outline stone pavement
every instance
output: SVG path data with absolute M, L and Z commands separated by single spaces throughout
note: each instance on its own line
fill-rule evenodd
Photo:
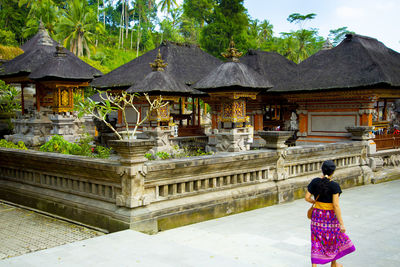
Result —
M 32 211 L 26 210 L 0 202 L 0 259 L 16 256 L 65 244 L 90 238 L 95 236 L 102 235 L 102 233 L 88 229 L 84 227 L 69 223 L 39 214 Z
M 151 236 L 129 230 L 72 243 L 0 261 L 0 266 L 135 266 L 267 266 L 311 266 L 309 257 L 310 251 L 309 221 L 306 217 L 306 212 L 309 206 L 304 200 L 298 200 L 293 202 L 269 207 L 195 224 L 159 233 Z M 344 221 L 348 234 L 356 247 L 356 252 L 346 256 L 340 261 L 345 266 L 400 266 L 400 180 L 374 185 L 370 185 L 344 190 L 340 199 Z

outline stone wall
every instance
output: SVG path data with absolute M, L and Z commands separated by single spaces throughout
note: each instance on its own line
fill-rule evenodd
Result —
M 351 142 L 306 147 L 292 147 L 279 150 L 259 150 L 231 153 L 220 153 L 216 155 L 159 161 L 137 162 L 130 165 L 122 164 L 118 161 L 94 159 L 77 156 L 55 154 L 33 151 L 23 151 L 8 149 L 0 149 L 0 198 L 62 216 L 111 231 L 130 228 L 148 233 L 152 233 L 188 224 L 289 201 L 303 197 L 308 183 L 314 178 L 320 176 L 320 168 L 323 160 L 333 159 L 338 167 L 334 177 L 344 188 L 371 183 L 378 172 L 373 172 L 369 166 L 371 160 L 361 142 Z M 392 166 L 393 177 L 400 177 L 400 169 Z

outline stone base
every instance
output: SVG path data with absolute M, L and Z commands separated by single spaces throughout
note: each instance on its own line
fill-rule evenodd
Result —
M 168 126 L 169 127 L 144 127 L 143 130 L 143 135 L 147 136 L 147 138 L 155 142 L 155 146 L 151 149 L 150 149 L 149 153 L 153 154 L 153 155 L 158 152 L 163 152 L 172 153 L 173 149 L 172 143 L 170 139 L 173 135 L 174 130 L 172 127 Z
M 214 129 L 210 135 L 208 135 L 209 139 L 208 145 L 206 147 L 206 151 L 219 152 L 235 152 L 246 151 L 250 150 L 250 146 L 253 141 L 253 127 L 243 127 L 245 128 L 223 129 Z
M 63 115 L 59 114 L 53 115 L 49 115 L 46 113 L 39 113 L 41 112 L 33 114 L 19 115 L 19 117 L 12 120 L 14 127 L 14 134 L 4 136 L 9 141 L 14 142 L 22 141 L 29 147 L 35 147 L 40 146 L 51 139 L 53 135 L 60 135 L 64 137 L 64 139 L 70 142 L 77 142 L 82 136 L 83 132 L 81 127 L 84 123 L 84 120 L 79 120 L 76 116 L 71 114 Z

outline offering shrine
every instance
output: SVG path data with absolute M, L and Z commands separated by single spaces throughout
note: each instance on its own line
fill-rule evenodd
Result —
M 51 38 L 46 30 L 41 24 L 38 34 L 28 41 L 23 54 L 6 63 L 2 66 L 3 70 L 0 74 L 0 78 L 7 83 L 15 85 L 20 85 L 21 91 L 21 102 L 22 110 L 13 121 L 14 127 L 14 134 L 5 137 L 11 141 L 23 141 L 30 146 L 37 146 L 42 144 L 54 134 L 62 135 L 69 140 L 74 140 L 80 137 L 82 131 L 81 126 L 83 121 L 78 119 L 71 112 L 73 108 L 73 93 L 78 91 L 82 94 L 81 88 L 87 87 L 92 79 L 97 76 L 101 75 L 101 72 L 87 64 L 66 49 L 55 45 L 55 41 Z M 32 106 L 25 105 L 24 88 L 31 84 L 34 88 L 34 97 Z
M 222 54 L 228 61 L 222 64 L 212 71 L 206 76 L 195 84 L 194 88 L 208 93 L 210 98 L 205 100 L 212 108 L 212 131 L 209 138 L 208 150 L 217 151 L 228 151 L 233 152 L 250 150 L 250 145 L 253 141 L 253 127 L 249 124 L 250 119 L 247 115 L 246 105 L 248 101 L 257 99 L 257 95 L 261 92 L 272 87 L 272 84 L 264 77 L 248 66 L 239 62 L 239 57 L 243 54 L 234 47 L 234 42 L 231 41 L 230 46 L 227 50 L 227 52 Z
M 152 153 L 160 151 L 169 152 L 173 149 L 169 139 L 174 134 L 172 126 L 173 118 L 171 115 L 171 107 L 175 104 L 179 104 L 179 114 L 182 115 L 183 113 L 181 102 L 181 98 L 190 96 L 194 99 L 195 96 L 205 95 L 203 93 L 194 89 L 179 81 L 174 77 L 172 73 L 165 72 L 165 69 L 168 65 L 168 63 L 164 63 L 159 49 L 155 62 L 150 64 L 152 70 L 153 71 L 146 75 L 144 79 L 127 89 L 127 93 L 140 95 L 144 94 L 148 94 L 151 99 L 161 96 L 163 100 L 168 102 L 168 104 L 154 111 L 150 114 L 148 119 L 149 121 L 148 126 L 143 128 L 143 133 L 148 137 L 155 140 L 157 144 L 150 153 Z M 148 104 L 142 95 L 139 99 L 138 104 L 141 104 L 141 117 L 146 116 L 146 109 Z M 196 111 L 193 107 L 192 122 Z M 140 120 L 143 118 L 135 118 Z
M 188 89 L 182 85 L 190 86 L 203 77 L 208 74 L 210 70 L 221 64 L 220 60 L 205 52 L 195 45 L 182 44 L 164 41 L 160 46 L 125 64 L 105 75 L 94 79 L 91 85 L 99 90 L 104 90 L 109 89 L 113 91 L 126 90 L 140 82 L 144 79 L 150 80 L 156 77 L 156 81 L 163 75 L 179 83 L 179 86 L 174 85 L 175 90 L 181 88 Z M 169 90 L 162 92 L 163 97 L 172 98 L 169 115 L 178 126 L 178 136 L 204 136 L 204 130 L 201 126 L 201 120 L 205 113 L 203 107 L 203 112 L 201 115 L 201 102 L 197 94 L 174 94 L 168 93 Z M 154 60 L 159 52 L 162 56 L 163 63 L 168 64 L 163 69 L 162 74 L 155 72 L 152 75 L 152 70 L 148 64 Z M 166 117 L 159 122 L 164 125 L 168 123 Z M 129 123 L 135 124 L 135 117 L 133 116 Z M 151 87 L 146 87 L 150 90 Z

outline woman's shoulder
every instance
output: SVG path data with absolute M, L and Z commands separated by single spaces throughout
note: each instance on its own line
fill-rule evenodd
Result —
M 309 184 L 311 185 L 318 184 L 321 179 L 322 178 L 317 177 L 313 179 L 312 179 L 310 183 Z
M 331 181 L 329 184 L 330 188 L 333 189 L 334 193 L 341 193 L 342 191 L 340 186 L 338 182 L 335 181 Z

